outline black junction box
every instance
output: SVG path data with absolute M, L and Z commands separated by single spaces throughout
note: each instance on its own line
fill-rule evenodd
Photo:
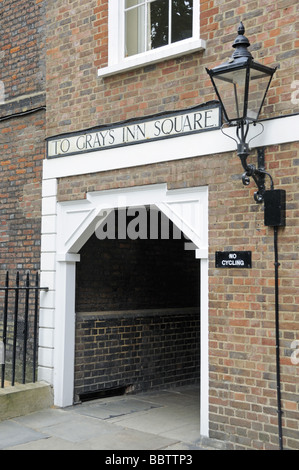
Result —
M 264 224 L 267 226 L 285 226 L 286 222 L 286 218 L 285 214 L 286 210 L 286 190 L 269 190 L 264 192 Z

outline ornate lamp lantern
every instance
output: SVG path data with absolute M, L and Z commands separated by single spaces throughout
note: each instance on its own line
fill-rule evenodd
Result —
M 253 177 L 258 187 L 258 192 L 254 194 L 256 202 L 262 202 L 265 189 L 264 182 L 265 174 L 263 163 L 263 155 L 259 155 L 259 163 L 257 168 L 253 165 L 248 165 L 247 160 L 249 153 L 249 146 L 247 141 L 246 141 L 249 129 L 249 125 L 257 122 L 269 87 L 276 68 L 271 68 L 263 65 L 255 61 L 248 49 L 250 45 L 249 40 L 244 35 L 245 29 L 241 21 L 238 30 L 238 34 L 232 46 L 235 50 L 230 59 L 226 62 L 212 69 L 206 69 L 210 77 L 222 108 L 225 121 L 231 126 L 236 126 L 237 147 L 237 152 L 245 172 L 243 176 L 243 184 L 249 184 L 249 177 Z

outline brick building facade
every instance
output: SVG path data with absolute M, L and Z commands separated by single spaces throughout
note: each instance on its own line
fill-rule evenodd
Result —
M 8 281 L 11 286 L 19 272 L 19 281 L 22 286 L 29 271 L 34 277 L 40 268 L 41 220 L 42 165 L 45 154 L 45 147 L 44 143 L 46 123 L 45 64 L 45 8 L 43 3 L 32 1 L 6 1 L 0 3 L 0 28 L 1 32 L 0 51 L 0 125 L 1 187 L 0 196 L 1 208 L 0 261 L 0 285 L 2 289 L 5 284 L 7 272 L 9 274 Z M 15 302 L 12 295 L 8 295 L 7 301 L 8 317 L 5 329 L 4 324 L 5 311 L 4 293 L 1 289 L 0 296 L 1 301 L 0 336 L 6 343 L 5 355 L 6 375 L 2 366 L 1 382 L 12 378 L 8 376 L 14 362 L 16 374 L 16 380 L 20 381 L 22 370 L 20 366 L 24 351 L 23 332 L 25 328 L 24 290 L 19 296 L 20 314 L 17 321 L 13 321 Z M 33 359 L 32 342 L 30 338 L 26 352 L 28 363 L 27 372 L 32 369 Z M 31 335 L 33 327 L 30 317 L 29 328 Z M 16 348 L 14 357 L 14 343 Z
M 276 449 L 278 445 L 276 392 L 273 229 L 264 225 L 263 205 L 253 202 L 254 184 L 242 186 L 242 171 L 234 143 L 223 135 L 218 127 L 171 138 L 105 148 L 104 136 L 114 136 L 113 132 L 147 120 L 180 115 L 199 106 L 198 111 L 215 107 L 215 94 L 206 70 L 229 57 L 239 21 L 244 22 L 254 58 L 264 64 L 277 68 L 262 111 L 264 132 L 253 141 L 250 159 L 255 163 L 257 147 L 265 147 L 265 164 L 277 188 L 287 190 L 286 227 L 279 229 L 280 322 L 281 383 L 283 416 L 283 436 L 285 448 L 298 449 L 299 414 L 298 315 L 298 119 L 299 102 L 298 49 L 298 5 L 294 0 L 268 1 L 192 1 L 193 29 L 190 38 L 160 48 L 122 57 L 124 3 L 105 0 L 85 0 L 69 2 L 58 0 L 44 7 L 43 2 L 28 2 L 28 33 L 18 38 L 12 34 L 17 13 L 1 7 L 8 20 L 1 50 L 5 70 L 0 77 L 5 87 L 5 100 L 1 106 L 1 166 L 7 187 L 3 189 L 3 218 L 2 267 L 10 262 L 6 247 L 17 243 L 23 268 L 39 265 L 38 245 L 41 240 L 40 266 L 43 285 L 49 286 L 49 292 L 41 294 L 39 377 L 53 384 L 56 405 L 68 406 L 82 394 L 111 387 L 133 386 L 137 390 L 186 383 L 200 383 L 200 435 L 222 440 L 232 449 Z M 93 236 L 105 212 L 138 208 L 157 208 L 184 233 L 185 240 L 151 240 L 151 246 L 116 236 L 113 240 L 100 240 Z M 252 252 L 252 269 L 220 269 L 215 267 L 215 251 L 246 251 Z M 147 292 L 140 279 L 150 272 L 155 277 L 162 273 L 158 286 Z M 7 119 L 13 106 L 19 106 L 13 112 L 24 111 L 25 102 L 30 100 L 32 113 Z M 97 149 L 90 136 L 95 131 L 103 140 Z M 22 50 L 30 36 L 26 51 L 31 68 L 27 70 Z M 31 232 L 20 232 L 16 225 L 16 218 Z M 48 139 L 42 174 L 41 165 L 45 149 L 44 136 Z M 55 157 L 51 159 L 50 144 L 57 148 Z M 190 240 L 195 245 L 193 250 L 183 249 Z M 27 80 L 15 78 L 21 69 Z M 77 143 L 77 152 L 71 150 L 71 140 Z M 15 269 L 15 253 L 10 264 Z M 11 199 L 12 187 L 17 189 Z
M 45 136 L 45 30 L 44 26 L 45 8 L 42 2 L 29 1 L 1 2 L 0 11 L 1 43 L 0 110 L 1 178 L 1 280 L 6 270 L 13 271 L 39 270 L 40 266 L 41 189 L 42 169 L 42 161 L 45 156 L 44 140 Z

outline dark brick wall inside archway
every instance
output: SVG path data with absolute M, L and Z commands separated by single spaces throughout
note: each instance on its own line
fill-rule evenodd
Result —
M 152 240 L 107 240 L 99 240 L 94 234 L 80 251 L 81 260 L 77 267 L 76 286 L 76 349 L 75 372 L 75 397 L 88 392 L 124 386 L 132 386 L 133 390 L 144 390 L 199 382 L 199 313 L 200 261 L 195 259 L 194 250 L 184 250 L 186 239 Z

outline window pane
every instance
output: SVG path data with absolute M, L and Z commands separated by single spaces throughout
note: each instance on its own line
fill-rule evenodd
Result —
M 125 9 L 130 8 L 139 4 L 144 3 L 144 0 L 126 0 L 125 5 Z
M 141 6 L 131 9 L 125 12 L 125 56 L 130 56 L 139 53 L 144 52 L 145 48 L 145 24 L 144 20 L 145 16 L 145 8 L 143 4 Z
M 169 0 L 156 0 L 150 4 L 150 16 L 151 38 L 151 48 L 154 49 L 168 44 L 168 34 L 169 30 L 168 26 L 169 10 Z
M 147 50 L 155 49 L 187 38 L 192 37 L 193 0 L 125 0 L 125 56 L 129 56 L 143 52 Z M 171 17 L 171 26 L 169 23 Z
M 193 0 L 172 0 L 172 26 L 171 41 L 172 43 L 192 37 L 192 24 Z

